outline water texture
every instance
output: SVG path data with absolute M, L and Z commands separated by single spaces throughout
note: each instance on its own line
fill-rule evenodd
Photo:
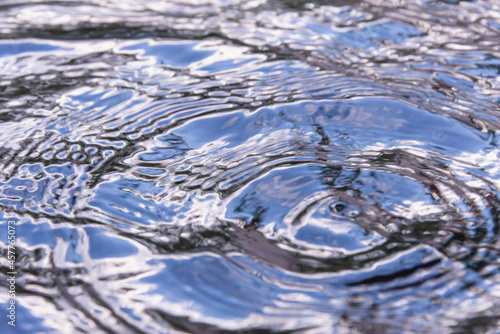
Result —
M 496 1 L 402 1 L 202 0 L 151 1 L 133 0 L 85 1 L 3 0 L 0 4 L 0 249 L 1 333 L 500 333 L 500 104 L 500 3 Z M 17 222 L 17 327 L 8 326 L 4 314 L 8 303 L 7 220 Z

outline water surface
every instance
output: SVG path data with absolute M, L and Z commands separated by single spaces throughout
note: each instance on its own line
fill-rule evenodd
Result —
M 6 1 L 0 3 L 0 215 L 1 281 L 0 305 L 7 307 L 7 220 L 17 222 L 17 326 L 14 330 L 2 319 L 1 333 L 500 333 L 500 150 L 497 136 L 500 130 L 500 4 L 496 1 L 293 1 L 289 0 L 65 1 Z

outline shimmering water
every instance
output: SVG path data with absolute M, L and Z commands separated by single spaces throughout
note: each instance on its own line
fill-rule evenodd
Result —
M 403 1 L 200 0 L 152 1 L 132 0 L 86 1 L 3 0 L 0 5 L 0 248 L 2 252 L 0 279 L 0 333 L 500 333 L 500 148 L 500 3 L 496 1 Z M 7 223 L 10 219 L 17 223 L 17 327 L 7 326 Z

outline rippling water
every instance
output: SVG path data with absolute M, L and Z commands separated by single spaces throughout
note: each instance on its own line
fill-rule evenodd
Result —
M 496 1 L 318 1 L 284 0 L 69 1 L 5 0 L 0 3 L 0 216 L 2 333 L 463 333 L 500 333 L 500 148 L 500 3 Z M 7 220 L 17 222 L 17 327 L 7 326 Z

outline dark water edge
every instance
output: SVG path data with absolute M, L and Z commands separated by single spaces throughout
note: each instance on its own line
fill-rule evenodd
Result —
M 5 1 L 0 2 L 0 319 L 1 333 L 500 333 L 500 152 L 497 136 L 500 129 L 500 3 L 496 1 L 304 1 L 300 0 L 100 1 Z M 12 267 L 16 272 L 16 328 L 8 325 L 7 311 Z M 9 221 L 15 222 L 15 265 L 8 262 Z

